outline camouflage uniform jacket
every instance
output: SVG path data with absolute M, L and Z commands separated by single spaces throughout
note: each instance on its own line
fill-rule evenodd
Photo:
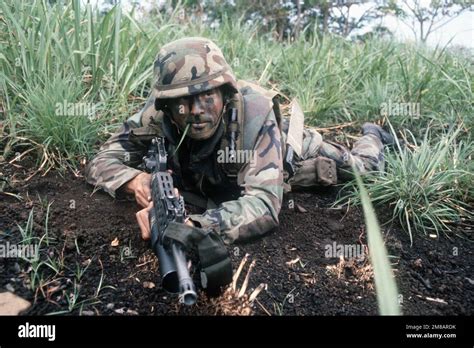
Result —
M 274 93 L 245 81 L 239 81 L 238 86 L 240 91 L 233 99 L 244 123 L 245 135 L 241 149 L 253 150 L 244 163 L 232 164 L 225 157 L 224 145 L 228 136 L 225 121 L 217 130 L 215 135 L 209 139 L 199 142 L 186 138 L 176 152 L 176 147 L 180 140 L 180 136 L 167 117 L 160 111 L 155 110 L 153 96 L 149 99 L 142 110 L 127 120 L 119 130 L 110 137 L 86 168 L 86 178 L 89 183 L 104 190 L 114 197 L 123 194 L 122 186 L 142 172 L 138 168 L 147 150 L 148 143 L 154 135 L 165 136 L 167 141 L 168 165 L 172 170 L 176 185 L 182 192 L 186 191 L 211 199 L 216 205 L 201 214 L 190 214 L 191 220 L 205 228 L 211 228 L 218 232 L 226 243 L 244 240 L 262 235 L 278 225 L 278 215 L 280 211 L 283 193 L 283 170 L 282 155 L 285 147 L 281 140 L 279 109 L 273 102 Z

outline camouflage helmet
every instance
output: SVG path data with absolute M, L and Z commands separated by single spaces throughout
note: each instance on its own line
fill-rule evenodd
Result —
M 236 79 L 230 67 L 227 63 L 221 51 L 215 43 L 208 39 L 200 37 L 191 37 L 177 40 L 167 44 L 161 48 L 154 63 L 154 71 L 153 96 L 158 99 L 174 98 L 198 94 L 211 89 L 227 84 L 236 92 L 238 91 Z

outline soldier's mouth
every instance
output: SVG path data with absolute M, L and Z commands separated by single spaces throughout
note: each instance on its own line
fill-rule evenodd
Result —
M 192 128 L 195 130 L 201 130 L 206 127 L 206 126 L 208 122 L 205 122 L 201 123 L 192 123 Z

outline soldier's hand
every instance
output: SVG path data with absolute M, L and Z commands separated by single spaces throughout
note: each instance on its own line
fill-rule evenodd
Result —
M 153 202 L 149 202 L 147 206 L 143 209 L 137 212 L 136 216 L 140 229 L 142 239 L 147 240 L 151 239 L 151 231 L 149 221 L 149 213 L 150 211 L 153 207 Z M 194 224 L 191 220 L 187 219 L 184 223 L 190 226 L 194 226 Z M 175 187 L 175 195 L 179 197 L 179 191 Z
M 126 184 L 125 188 L 128 193 L 133 193 L 137 202 L 140 206 L 144 208 L 149 206 L 151 199 L 151 187 L 150 189 L 151 181 L 151 174 L 145 173 L 141 173 L 127 183 Z

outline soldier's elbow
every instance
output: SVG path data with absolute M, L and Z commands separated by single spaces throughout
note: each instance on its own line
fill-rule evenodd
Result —
M 90 184 L 94 184 L 93 175 L 92 176 L 94 165 L 94 159 L 92 159 L 86 166 L 84 173 L 85 175 L 85 180 Z
M 281 209 L 282 203 L 282 199 L 283 198 L 278 195 L 274 196 L 272 195 L 270 196 L 266 195 L 262 197 L 259 197 L 266 209 L 266 213 L 264 215 L 271 217 L 271 220 L 270 220 L 268 225 L 271 226 L 269 229 L 271 229 L 275 227 L 278 227 L 279 223 L 279 217 L 278 217 Z

